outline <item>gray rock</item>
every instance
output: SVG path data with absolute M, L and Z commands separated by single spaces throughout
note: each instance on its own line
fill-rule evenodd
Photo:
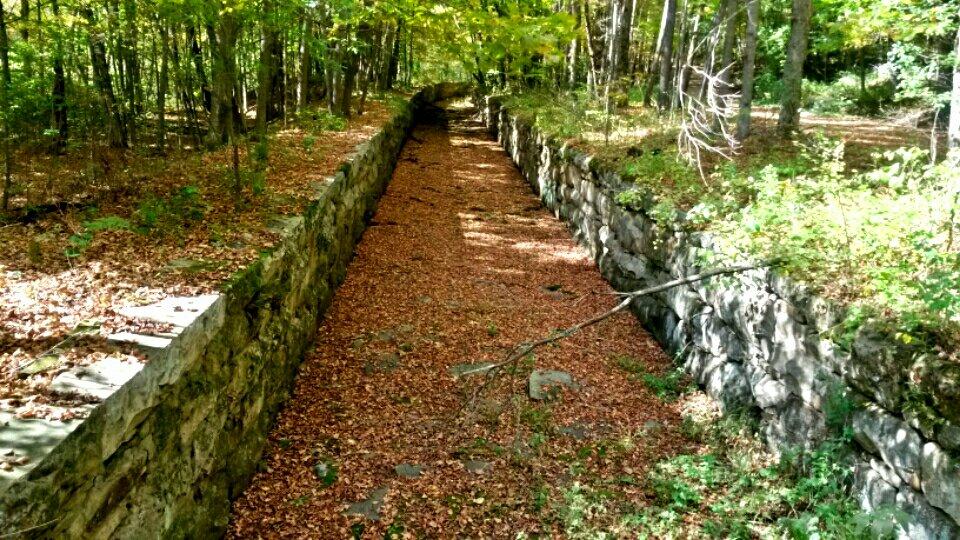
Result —
M 960 524 L 960 461 L 950 456 L 934 443 L 928 443 L 923 446 L 922 453 L 922 490 L 930 504 L 942 510 Z
M 766 374 L 762 379 L 753 385 L 753 394 L 759 407 L 764 408 L 774 407 L 785 402 L 789 395 L 789 391 L 783 383 Z
M 823 414 L 819 411 L 810 407 L 796 396 L 790 395 L 784 403 L 762 410 L 763 432 L 770 449 L 777 453 L 787 449 L 810 449 L 814 447 L 825 438 L 828 432 Z
M 861 508 L 865 511 L 872 512 L 882 509 L 894 507 L 898 491 L 896 487 L 887 482 L 881 474 L 868 463 L 862 461 L 857 463 L 854 476 L 854 490 Z
M 534 370 L 530 375 L 528 381 L 528 393 L 530 398 L 536 400 L 543 400 L 551 397 L 554 388 L 561 387 L 566 387 L 574 390 L 579 389 L 579 384 L 575 382 L 570 374 L 562 371 L 550 370 Z
M 954 540 L 960 537 L 960 527 L 941 511 L 928 504 L 920 494 L 905 486 L 897 493 L 896 504 L 897 508 L 905 514 L 899 521 L 900 528 L 899 537 L 920 540 Z
M 469 459 L 463 461 L 464 468 L 469 472 L 475 474 L 482 474 L 489 470 L 493 465 L 489 462 L 481 460 Z
M 403 463 L 396 465 L 394 469 L 396 474 L 405 478 L 416 478 L 422 475 L 424 469 L 422 465 L 407 463 Z
M 558 432 L 564 435 L 571 437 L 576 440 L 583 440 L 589 437 L 589 431 L 587 427 L 581 424 L 574 424 L 567 426 L 562 426 L 558 428 Z
M 357 502 L 351 504 L 344 513 L 347 515 L 360 516 L 371 521 L 378 521 L 384 500 L 389 491 L 389 487 L 383 486 L 373 491 L 367 499 Z
M 885 334 L 869 325 L 865 325 L 858 333 L 854 341 L 853 352 L 845 376 L 850 383 L 868 396 L 872 396 L 881 406 L 888 410 L 899 410 L 906 390 L 905 383 L 915 352 L 905 345 L 895 342 Z
M 906 483 L 916 489 L 920 489 L 920 467 L 921 437 L 903 421 L 894 417 L 875 405 L 869 405 L 854 412 L 852 418 L 852 426 L 855 440 L 867 451 L 882 457 L 884 462 L 891 466 Z

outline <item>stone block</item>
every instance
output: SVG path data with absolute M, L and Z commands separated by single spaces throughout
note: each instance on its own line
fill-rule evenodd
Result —
M 892 468 L 902 480 L 915 489 L 920 489 L 920 460 L 922 441 L 919 435 L 905 422 L 888 413 L 875 405 L 869 405 L 854 412 L 852 418 L 852 427 L 855 440 L 867 451 L 882 458 L 884 462 Z
M 960 524 L 960 460 L 949 455 L 934 443 L 927 443 L 923 446 L 922 453 L 921 477 L 922 491 L 930 504 L 942 510 Z

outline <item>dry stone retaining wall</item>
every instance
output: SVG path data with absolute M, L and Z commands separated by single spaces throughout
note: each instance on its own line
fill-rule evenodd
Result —
M 91 415 L 25 476 L 0 490 L 0 536 L 31 528 L 25 536 L 51 538 L 189 538 L 220 537 L 229 520 L 230 502 L 245 487 L 258 462 L 274 415 L 290 392 L 299 362 L 336 287 L 342 282 L 355 245 L 390 178 L 399 152 L 420 108 L 461 89 L 443 85 L 425 89 L 413 97 L 374 138 L 360 145 L 329 180 L 310 186 L 316 198 L 303 215 L 278 219 L 274 226 L 282 229 L 284 241 L 234 278 L 187 327 L 141 371 L 93 411 Z
M 727 409 L 748 409 L 758 413 L 765 438 L 774 451 L 813 447 L 828 435 L 832 415 L 837 415 L 849 404 L 854 412 L 849 419 L 858 448 L 855 478 L 855 493 L 865 510 L 893 507 L 901 511 L 900 537 L 960 539 L 960 367 L 896 342 L 880 330 L 863 329 L 848 352 L 820 336 L 843 319 L 842 311 L 793 282 L 767 270 L 756 270 L 739 276 L 674 288 L 654 297 L 639 299 L 632 307 L 637 316 L 668 350 L 678 355 L 688 373 Z M 632 290 L 703 270 L 696 263 L 713 245 L 709 234 L 683 232 L 681 227 L 663 227 L 643 212 L 628 211 L 616 203 L 616 194 L 630 187 L 613 172 L 596 165 L 590 156 L 545 136 L 527 121 L 504 109 L 499 98 L 488 98 L 485 111 L 486 122 L 545 205 L 570 226 L 577 239 L 591 251 L 605 278 L 618 290 Z

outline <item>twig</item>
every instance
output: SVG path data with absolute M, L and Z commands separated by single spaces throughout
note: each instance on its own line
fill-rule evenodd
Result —
M 480 385 L 464 406 L 474 401 L 483 390 L 487 388 L 498 372 L 507 366 L 515 363 L 538 348 L 571 336 L 614 315 L 619 312 L 629 307 L 632 301 L 640 297 L 664 291 L 675 287 L 708 279 L 715 276 L 739 273 L 759 268 L 774 266 L 776 262 L 764 262 L 755 264 L 745 264 L 729 266 L 671 280 L 658 285 L 630 292 L 618 293 L 623 298 L 616 306 L 589 319 L 585 320 L 565 329 L 534 341 L 515 345 L 502 361 L 493 365 L 480 367 L 461 373 L 460 377 L 476 373 L 485 372 L 487 378 L 484 384 Z
M 60 518 L 56 518 L 34 526 L 19 530 L 9 533 L 0 534 L 0 540 L 17 537 L 28 533 L 40 530 L 46 528 L 60 520 Z

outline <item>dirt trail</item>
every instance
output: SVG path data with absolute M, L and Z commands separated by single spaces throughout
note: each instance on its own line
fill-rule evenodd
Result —
M 574 243 L 564 225 L 542 209 L 504 152 L 463 109 L 451 109 L 433 122 L 419 126 L 406 146 L 391 183 L 322 324 L 314 350 L 305 359 L 294 392 L 271 435 L 260 472 L 235 504 L 229 537 L 383 538 L 386 533 L 404 533 L 410 537 L 513 537 L 520 531 L 560 536 L 564 531 L 565 497 L 578 481 L 604 486 L 608 507 L 642 508 L 648 496 L 641 481 L 654 461 L 684 448 L 677 407 L 659 400 L 617 361 L 627 356 L 656 373 L 669 369 L 669 359 L 632 316 L 623 313 L 536 355 L 537 368 L 568 371 L 579 385 L 546 403 L 530 401 L 520 376 L 497 395 L 480 400 L 476 408 L 458 416 L 466 392 L 477 384 L 477 376 L 457 380 L 448 370 L 458 364 L 499 360 L 512 344 L 569 325 L 612 306 L 615 300 L 587 253 Z

